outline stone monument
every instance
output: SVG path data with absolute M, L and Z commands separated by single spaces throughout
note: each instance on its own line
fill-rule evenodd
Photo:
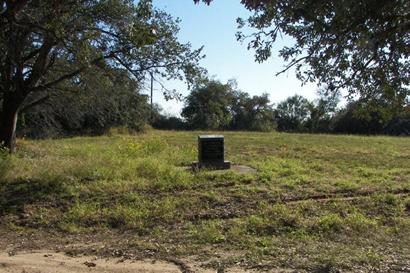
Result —
M 229 161 L 224 161 L 224 136 L 220 135 L 199 135 L 198 138 L 198 162 L 194 162 L 193 165 L 194 169 L 198 169 L 205 168 L 220 170 L 225 169 L 230 169 L 231 165 Z

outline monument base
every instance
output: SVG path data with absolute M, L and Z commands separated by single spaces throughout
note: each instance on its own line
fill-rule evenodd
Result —
M 223 170 L 230 169 L 231 167 L 231 163 L 230 161 L 216 162 L 200 162 L 196 161 L 192 163 L 192 169 L 195 170 L 203 169 L 218 170 Z

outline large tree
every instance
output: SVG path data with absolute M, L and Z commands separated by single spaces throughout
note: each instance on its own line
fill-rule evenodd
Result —
M 263 62 L 271 56 L 272 47 L 276 40 L 283 35 L 290 36 L 293 41 L 293 45 L 283 47 L 279 53 L 287 63 L 283 70 L 277 73 L 284 72 L 291 68 L 295 68 L 299 79 L 303 81 L 314 81 L 327 87 L 331 90 L 346 89 L 351 96 L 359 95 L 363 99 L 388 100 L 394 105 L 402 106 L 408 102 L 410 81 L 410 1 L 406 0 L 241 0 L 242 4 L 253 13 L 248 19 L 238 19 L 239 27 L 247 30 L 238 32 L 237 39 L 248 42 L 248 47 L 256 50 L 256 61 Z M 256 30 L 248 34 L 249 28 Z M 204 2 L 209 3 L 213 0 L 202 0 Z
M 274 111 L 270 102 L 268 94 L 262 94 L 261 96 L 255 95 L 251 98 L 248 93 L 237 90 L 235 90 L 231 110 L 233 116 L 230 128 L 236 130 L 245 130 L 266 131 L 270 131 L 275 128 Z
M 233 99 L 233 89 L 234 87 L 230 81 L 226 84 L 213 80 L 209 80 L 202 84 L 195 87 L 185 100 L 185 104 L 181 114 L 187 121 L 189 127 L 193 129 L 224 129 L 228 128 L 232 118 L 231 108 Z
M 106 66 L 123 66 L 138 79 L 142 79 L 147 71 L 168 77 L 183 78 L 192 81 L 199 70 L 196 62 L 201 58 L 199 50 L 191 51 L 189 43 L 185 45 L 178 42 L 176 38 L 178 27 L 173 18 L 161 11 L 154 9 L 150 0 L 133 1 L 129 0 L 71 0 L 67 1 L 51 0 L 0 0 L 0 109 L 0 142 L 12 151 L 15 149 L 15 131 L 19 110 L 43 101 L 51 91 L 64 81 L 69 79 L 79 81 L 82 72 L 94 66 L 102 69 Z
M 277 122 L 278 130 L 283 131 L 303 131 L 305 124 L 308 120 L 311 113 L 310 110 L 312 109 L 311 104 L 307 99 L 299 95 L 294 95 L 281 102 L 277 105 L 275 118 Z

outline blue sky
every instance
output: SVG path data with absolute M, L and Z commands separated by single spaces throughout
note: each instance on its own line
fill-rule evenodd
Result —
M 280 49 L 285 45 L 291 45 L 292 41 L 288 38 L 279 38 L 273 50 L 273 55 L 271 59 L 261 64 L 254 62 L 254 51 L 247 51 L 247 45 L 237 42 L 235 36 L 237 29 L 236 18 L 241 17 L 246 18 L 250 13 L 241 5 L 239 0 L 216 0 L 209 6 L 202 4 L 195 5 L 192 0 L 153 0 L 154 5 L 181 20 L 179 38 L 182 43 L 190 42 L 193 48 L 204 46 L 205 59 L 201 61 L 201 65 L 207 69 L 210 75 L 223 82 L 233 78 L 237 80 L 239 89 L 253 95 L 268 93 L 272 102 L 277 103 L 294 94 L 302 95 L 310 99 L 315 99 L 316 85 L 312 84 L 301 86 L 301 82 L 296 79 L 294 71 L 290 71 L 275 77 L 275 73 L 283 69 L 285 62 L 277 56 Z M 182 102 L 171 101 L 165 102 L 158 84 L 154 88 L 154 102 L 161 105 L 165 113 L 178 116 L 183 106 Z M 164 83 L 168 89 L 176 89 L 185 96 L 190 92 L 182 82 L 173 81 Z

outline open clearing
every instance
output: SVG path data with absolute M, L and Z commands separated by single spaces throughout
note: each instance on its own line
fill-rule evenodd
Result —
M 227 159 L 237 164 L 252 167 L 257 172 L 243 173 L 231 171 L 202 171 L 195 174 L 183 169 L 196 159 L 196 137 L 200 132 L 151 131 L 137 136 L 120 135 L 37 141 L 20 140 L 18 153 L 9 160 L 0 164 L 0 248 L 8 253 L 44 249 L 66 253 L 74 257 L 81 255 L 109 258 L 114 264 L 117 258 L 143 265 L 145 259 L 160 261 L 171 270 L 208 272 L 236 270 L 250 270 L 326 272 L 410 272 L 410 138 L 231 132 L 214 132 L 225 135 Z M 52 252 L 52 256 L 42 258 L 59 259 L 67 256 Z M 7 259 L 19 258 L 20 253 Z M 1 254 L 1 260 L 9 256 Z

